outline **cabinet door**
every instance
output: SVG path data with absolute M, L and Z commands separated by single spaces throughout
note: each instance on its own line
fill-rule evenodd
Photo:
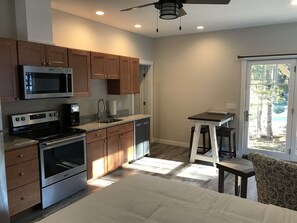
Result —
M 133 144 L 134 140 L 134 131 L 130 131 L 125 133 L 120 136 L 121 140 L 121 144 L 123 157 L 123 164 L 133 160 L 134 158 L 134 148 Z
M 18 91 L 17 64 L 17 56 L 16 41 L 14 40 L 4 39 L 0 39 L 0 97 L 2 101 L 13 100 L 15 100 L 18 96 Z
M 121 166 L 122 162 L 122 151 L 120 147 L 120 139 L 119 135 L 115 135 L 117 136 L 109 137 L 107 140 L 108 145 L 107 154 L 107 164 L 108 172 L 114 170 L 120 166 Z
M 18 60 L 20 65 L 42 66 L 44 66 L 46 65 L 45 54 L 45 45 L 41 44 L 23 41 L 18 41 Z
M 69 67 L 74 69 L 73 70 L 73 84 L 74 96 L 81 97 L 86 97 L 90 95 L 90 52 L 88 51 L 77 50 L 73 49 L 69 49 L 68 53 L 69 59 Z
M 105 72 L 105 60 L 106 54 L 94 52 L 91 52 L 91 77 L 94 79 L 107 79 L 107 76 Z
M 47 66 L 60 67 L 68 67 L 68 63 L 67 48 L 55 46 L 46 45 L 46 64 Z
M 107 167 L 106 158 L 107 154 L 106 147 L 106 140 L 104 139 L 100 140 L 90 143 L 87 144 L 87 170 L 88 180 L 97 178 L 104 175 L 107 171 Z
M 135 93 L 140 93 L 140 74 L 139 59 L 137 58 L 131 58 L 131 73 L 130 71 L 131 77 L 131 93 L 137 94 Z
M 113 55 L 111 55 L 107 54 L 105 58 L 105 74 L 107 75 L 107 79 L 120 79 L 120 72 L 119 65 L 120 67 L 119 59 L 120 61 L 119 56 Z
M 120 94 L 127 94 L 131 93 L 131 83 L 130 66 L 130 58 L 128 57 L 120 57 Z

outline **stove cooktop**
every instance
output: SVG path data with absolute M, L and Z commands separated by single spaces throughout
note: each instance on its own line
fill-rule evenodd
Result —
M 86 131 L 81 129 L 66 127 L 61 126 L 57 128 L 52 128 L 44 129 L 37 131 L 35 131 L 17 134 L 20 136 L 26 138 L 28 138 L 40 141 L 40 142 L 45 141 L 53 140 L 67 137 L 71 136 L 85 133 Z

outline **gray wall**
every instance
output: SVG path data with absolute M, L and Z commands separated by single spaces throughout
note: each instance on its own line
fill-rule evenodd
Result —
M 285 53 L 297 53 L 297 23 L 288 24 L 265 26 L 260 27 L 212 32 L 199 34 L 160 38 L 156 39 L 154 62 L 154 78 L 154 109 L 155 121 L 154 130 L 155 138 L 162 142 L 187 146 L 189 142 L 191 124 L 187 119 L 188 116 L 196 114 L 212 109 L 219 110 L 226 110 L 226 103 L 236 103 L 237 109 L 228 111 L 239 114 L 241 81 L 241 61 L 237 59 L 237 55 L 251 55 Z M 232 125 L 238 128 L 238 119 Z

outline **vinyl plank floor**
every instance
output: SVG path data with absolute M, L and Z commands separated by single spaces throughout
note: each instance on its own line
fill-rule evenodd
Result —
M 155 143 L 151 143 L 150 156 L 142 158 L 130 164 L 128 164 L 117 170 L 89 184 L 87 189 L 71 196 L 46 209 L 42 210 L 39 206 L 37 206 L 18 215 L 13 217 L 11 220 L 12 223 L 22 223 L 35 222 L 75 202 L 93 192 L 99 191 L 104 187 L 120 180 L 125 177 L 138 173 L 156 176 L 176 181 L 182 182 L 216 191 L 218 190 L 218 180 L 216 168 L 213 167 L 211 163 L 201 162 L 189 163 L 189 149 L 182 147 Z M 225 193 L 234 195 L 234 175 L 230 174 L 225 174 Z M 248 189 L 247 198 L 253 200 L 257 199 L 255 178 L 251 177 L 248 181 Z

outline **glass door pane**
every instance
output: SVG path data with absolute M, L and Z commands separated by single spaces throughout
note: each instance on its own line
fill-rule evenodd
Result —
M 289 158 L 283 155 L 288 155 L 290 145 L 291 127 L 291 115 L 293 100 L 292 100 L 294 93 L 294 75 L 292 75 L 292 61 L 264 61 L 260 62 L 249 62 L 248 67 L 248 74 L 246 102 L 246 137 L 246 148 L 252 150 L 256 150 L 276 156 L 283 156 L 281 157 L 287 159 Z

